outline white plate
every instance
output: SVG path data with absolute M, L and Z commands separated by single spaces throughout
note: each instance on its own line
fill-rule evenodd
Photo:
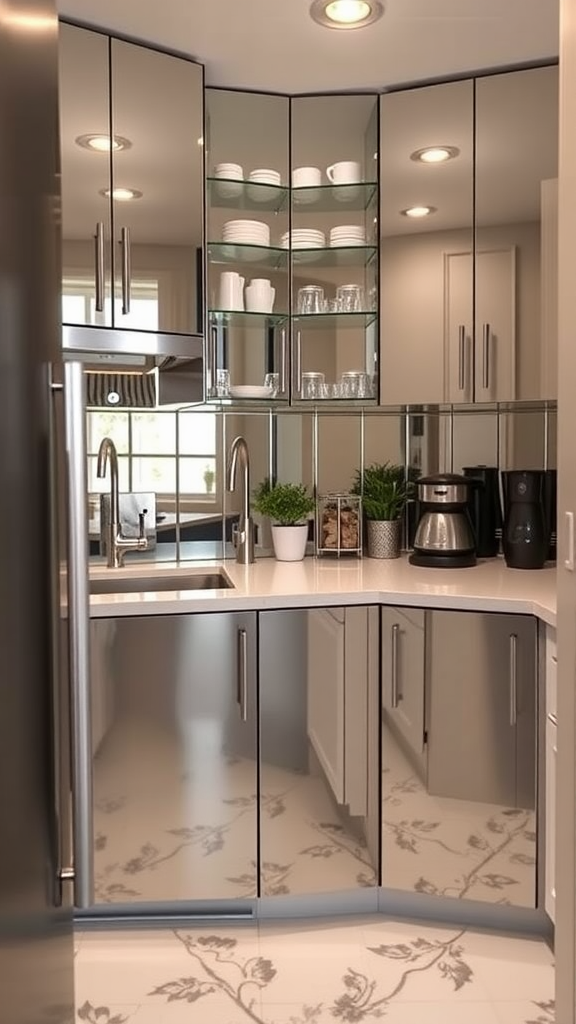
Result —
M 229 387 L 229 393 L 232 398 L 267 398 L 272 397 L 273 392 L 273 388 L 269 386 L 245 385 L 238 385 Z

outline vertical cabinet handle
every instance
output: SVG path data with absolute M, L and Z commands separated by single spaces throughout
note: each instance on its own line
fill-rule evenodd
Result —
M 216 325 L 210 326 L 210 339 L 207 351 L 208 367 L 209 393 L 209 397 L 216 397 L 217 393 L 217 335 L 218 329 Z
M 237 701 L 239 705 L 241 721 L 246 723 L 247 719 L 247 636 L 246 629 L 240 628 L 237 633 Z
M 280 341 L 281 352 L 280 357 L 280 393 L 285 395 L 286 389 L 286 329 L 282 327 Z
M 296 390 L 299 397 L 301 397 L 302 383 L 302 374 L 301 351 L 301 332 L 299 329 L 296 333 L 295 358 L 296 368 Z
M 465 388 L 465 325 L 461 324 L 458 328 L 458 343 L 459 347 L 458 364 L 458 389 L 463 392 Z
M 483 388 L 487 390 L 490 386 L 490 347 L 491 331 L 489 323 L 483 323 Z
M 88 563 L 88 530 L 86 497 L 85 410 L 82 364 L 78 361 L 64 364 L 65 424 L 65 437 L 68 472 L 68 593 L 69 667 L 71 681 L 73 737 L 73 783 L 72 790 L 74 857 L 74 900 L 76 907 L 83 909 L 92 905 L 94 897 L 94 845 L 93 822 L 92 743 L 90 677 Z
M 574 537 L 574 511 L 565 511 L 566 543 L 566 557 L 564 560 L 564 568 L 570 571 L 574 571 L 575 566 Z
M 391 703 L 392 709 L 397 709 L 399 702 L 398 679 L 398 648 L 399 624 L 393 624 L 391 632 Z
M 509 689 L 510 711 L 510 725 L 514 727 L 517 723 L 517 634 L 510 634 L 509 641 Z
M 124 316 L 130 314 L 131 300 L 131 256 L 130 229 L 127 227 L 122 227 L 121 232 L 121 245 L 122 255 L 121 268 L 122 290 L 122 312 Z
M 94 236 L 95 248 L 95 311 L 99 313 L 104 312 L 104 282 L 105 274 L 104 251 L 104 223 L 99 221 L 96 225 L 96 232 Z

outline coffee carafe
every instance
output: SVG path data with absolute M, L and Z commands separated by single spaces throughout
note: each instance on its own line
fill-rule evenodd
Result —
M 502 539 L 504 556 L 508 567 L 520 569 L 539 569 L 543 567 L 547 558 L 549 542 L 549 535 L 546 523 L 544 501 L 544 470 L 515 470 L 501 472 L 504 506 L 504 522 Z
M 475 536 L 477 556 L 481 558 L 491 558 L 497 556 L 499 548 L 499 538 L 502 527 L 502 517 L 499 488 L 499 468 L 483 465 L 463 467 L 463 473 L 470 483 L 469 511 Z

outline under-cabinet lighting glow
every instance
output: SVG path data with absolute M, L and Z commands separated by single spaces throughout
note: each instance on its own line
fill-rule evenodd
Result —
M 459 155 L 460 151 L 457 147 L 449 146 L 433 146 L 419 149 L 411 154 L 410 159 L 414 161 L 432 164 L 442 163 L 455 158 Z
M 318 23 L 328 28 L 349 30 L 360 28 L 373 23 L 381 18 L 384 12 L 384 7 L 381 0 L 313 0 L 310 10 L 311 17 Z
M 400 211 L 401 215 L 413 218 L 421 218 L 435 213 L 437 208 L 430 206 L 419 205 L 405 209 Z

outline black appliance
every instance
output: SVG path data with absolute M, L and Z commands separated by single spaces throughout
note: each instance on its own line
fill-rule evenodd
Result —
M 455 474 L 441 474 L 419 479 L 417 488 L 420 516 L 414 539 L 414 549 L 409 558 L 410 563 L 417 566 L 445 568 L 461 568 L 473 566 L 476 562 L 475 541 L 468 510 L 470 483 L 466 477 Z
M 507 565 L 511 568 L 526 569 L 539 569 L 543 567 L 547 559 L 549 544 L 549 531 L 547 527 L 545 514 L 544 491 L 545 472 L 541 470 L 515 470 L 501 472 L 504 509 L 504 522 L 502 539 L 503 551 Z
M 545 520 L 549 542 L 547 560 L 556 562 L 557 553 L 557 469 L 546 469 L 544 473 L 544 506 Z
M 499 549 L 499 540 L 502 528 L 502 517 L 499 486 L 499 471 L 497 467 L 482 465 L 463 467 L 463 474 L 470 482 L 469 508 L 475 539 L 477 556 L 481 558 L 491 558 L 497 556 Z

